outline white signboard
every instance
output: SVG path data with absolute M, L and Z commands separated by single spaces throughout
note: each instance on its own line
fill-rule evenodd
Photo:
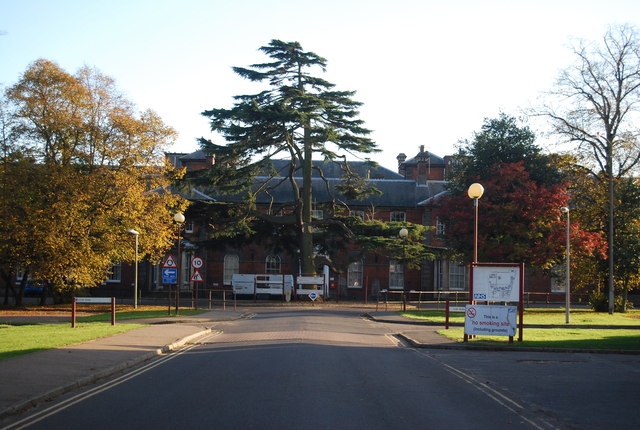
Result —
M 465 324 L 464 333 L 470 335 L 514 336 L 515 336 L 517 327 L 516 320 L 517 306 L 499 306 L 477 305 L 466 305 Z
M 75 297 L 75 301 L 76 303 L 87 304 L 108 304 L 112 302 L 112 301 L 111 297 Z
M 316 284 L 323 285 L 324 283 L 324 276 L 297 276 L 296 281 L 299 284 L 311 285 Z
M 520 297 L 520 277 L 521 275 L 519 266 L 475 266 L 473 269 L 473 300 L 486 301 L 519 302 Z

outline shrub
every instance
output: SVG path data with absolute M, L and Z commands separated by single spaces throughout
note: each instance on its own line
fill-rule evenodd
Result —
M 589 299 L 589 303 L 592 309 L 596 312 L 608 312 L 608 296 L 603 292 L 595 292 L 590 295 Z M 629 309 L 633 309 L 633 304 L 628 300 L 625 307 L 623 307 L 623 297 L 619 295 L 614 298 L 614 312 L 624 312 Z

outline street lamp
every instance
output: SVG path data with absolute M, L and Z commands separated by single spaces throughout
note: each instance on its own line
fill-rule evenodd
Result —
M 482 196 L 484 192 L 484 187 L 478 183 L 474 183 L 469 186 L 468 190 L 468 194 L 469 198 L 473 199 L 474 203 L 474 228 L 473 251 L 473 263 L 477 263 L 478 257 L 478 201 Z M 473 296 L 472 286 L 470 278 L 469 295 L 469 303 L 474 305 Z M 465 333 L 464 336 L 464 342 L 467 342 L 470 336 Z
M 180 242 L 180 230 L 181 226 L 185 221 L 185 217 L 182 213 L 178 212 L 174 215 L 173 219 L 176 223 L 177 227 L 177 275 L 176 298 L 176 303 L 175 307 L 176 315 L 177 316 L 179 312 L 179 304 L 181 281 L 181 265 Z
M 475 210 L 474 219 L 474 241 L 473 262 L 476 263 L 478 259 L 478 201 L 482 196 L 484 192 L 484 188 L 481 184 L 477 183 L 473 183 L 468 189 L 468 194 L 469 198 L 473 199 L 474 203 L 474 212 Z
M 134 290 L 134 309 L 137 309 L 138 291 L 138 240 L 139 232 L 133 229 L 130 229 L 126 232 L 135 235 L 135 267 Z
M 566 227 L 566 270 L 565 293 L 565 314 L 566 324 L 569 324 L 570 320 L 570 209 L 564 206 L 560 208 L 560 212 L 567 214 Z
M 399 236 L 402 240 L 403 248 L 403 260 L 402 264 L 403 272 L 403 298 L 404 296 L 403 305 L 403 311 L 406 311 L 406 301 L 407 301 L 406 297 L 407 293 L 406 286 L 406 273 L 405 269 L 406 263 L 406 242 L 408 235 L 408 231 L 406 228 L 402 228 L 399 232 Z

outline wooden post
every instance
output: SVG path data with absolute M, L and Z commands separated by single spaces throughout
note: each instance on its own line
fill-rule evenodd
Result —
M 73 298 L 72 305 L 72 328 L 75 328 L 76 326 L 76 312 L 77 306 L 75 298 Z
M 447 298 L 445 308 L 445 329 L 449 329 L 449 325 L 450 307 L 450 302 Z

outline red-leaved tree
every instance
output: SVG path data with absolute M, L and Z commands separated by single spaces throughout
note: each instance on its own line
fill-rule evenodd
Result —
M 566 219 L 561 216 L 560 207 L 567 206 L 569 198 L 565 184 L 541 185 L 531 179 L 522 162 L 509 163 L 496 163 L 488 171 L 488 175 L 480 181 L 486 191 L 479 201 L 478 230 L 478 262 L 523 262 L 528 266 L 546 269 L 561 264 L 564 258 L 566 230 Z M 472 260 L 474 219 L 473 203 L 465 193 L 454 195 L 445 195 L 435 213 L 445 226 L 445 242 L 468 263 Z M 605 246 L 601 234 L 582 230 L 577 223 L 573 223 L 570 230 L 572 255 L 591 255 L 605 252 Z

